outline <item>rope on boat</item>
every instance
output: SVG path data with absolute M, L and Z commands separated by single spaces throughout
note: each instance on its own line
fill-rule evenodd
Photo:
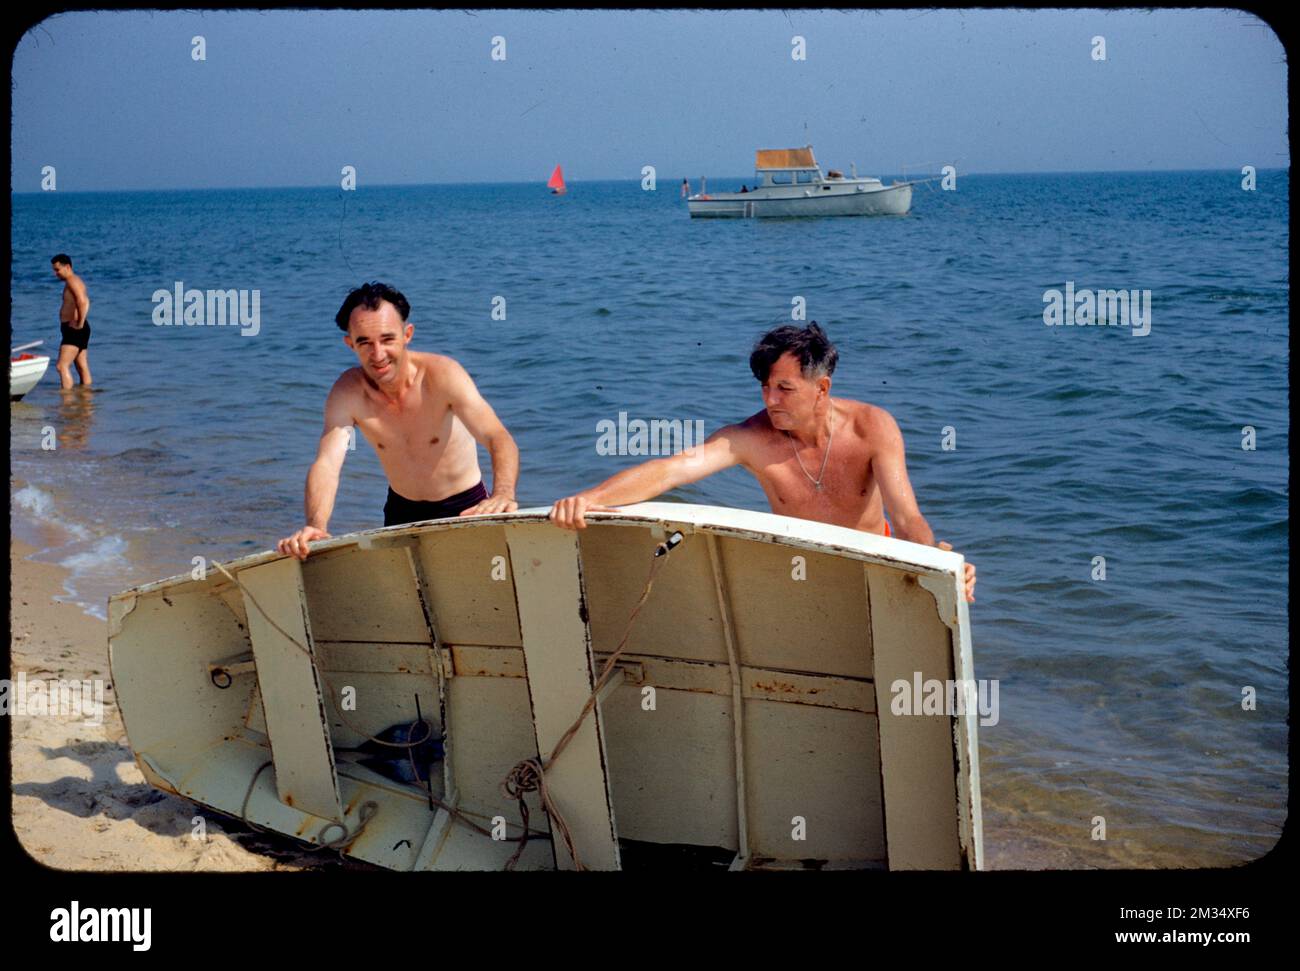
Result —
M 540 831 L 531 829 L 526 794 L 537 791 L 547 813 L 573 859 L 576 871 L 585 871 L 567 822 L 553 800 L 547 787 L 545 773 L 554 764 L 594 708 L 600 693 L 613 675 L 616 663 L 625 650 L 636 618 L 648 599 L 658 572 L 670 551 L 683 540 L 680 533 L 674 533 L 666 540 L 656 545 L 644 588 L 628 618 L 621 638 L 615 650 L 606 661 L 587 700 L 577 718 L 556 744 L 546 761 L 539 756 L 520 760 L 502 780 L 501 790 L 506 797 L 517 800 L 522 822 L 521 836 L 504 838 L 505 842 L 519 842 L 518 846 L 504 868 L 511 871 L 526 848 L 530 835 L 547 836 Z M 321 682 L 328 688 L 333 705 L 333 688 L 310 649 L 276 622 L 241 581 L 213 559 L 210 564 L 239 588 L 266 621 L 282 636 L 306 655 Z M 328 848 L 336 849 L 342 854 L 343 848 L 358 838 L 379 810 L 378 802 L 368 801 L 361 806 L 360 822 L 356 830 L 350 833 L 344 823 L 330 821 L 316 834 L 319 841 L 330 828 L 340 827 L 343 835 L 309 848 L 313 851 Z M 418 742 L 394 743 L 376 738 L 356 728 L 335 703 L 334 708 L 348 727 L 357 734 L 381 745 L 406 749 L 416 780 L 420 781 L 412 750 L 432 738 L 433 728 Z M 428 794 L 430 803 L 447 812 L 452 818 L 483 835 L 496 839 L 492 832 L 469 819 L 465 812 L 435 797 L 430 790 Z M 267 831 L 247 820 L 247 805 L 259 777 L 272 761 L 262 764 L 252 777 L 241 808 L 241 821 L 262 833 Z
M 268 760 L 259 767 L 251 778 L 250 782 L 241 805 L 240 814 L 241 821 L 246 825 L 260 833 L 267 833 L 268 831 L 250 821 L 247 817 L 247 811 L 248 803 L 254 790 L 256 783 L 262 772 L 273 764 L 272 760 Z
M 625 650 L 635 619 L 647 600 L 658 572 L 668 552 L 681 541 L 681 533 L 675 533 L 670 539 L 657 545 L 643 591 L 629 616 L 622 636 L 615 650 L 606 661 L 590 695 L 577 718 L 556 744 L 545 763 L 540 756 L 522 760 L 513 767 L 502 782 L 501 789 L 506 798 L 516 798 L 525 827 L 523 838 L 504 869 L 511 871 L 527 845 L 528 810 L 525 797 L 528 792 L 537 792 L 546 810 L 572 858 L 577 871 L 585 870 L 573 841 L 569 826 L 550 795 L 544 774 L 555 762 L 578 731 L 597 701 L 598 697 L 615 670 L 615 664 Z
M 433 727 L 426 722 L 428 730 L 424 738 L 417 741 L 402 743 L 389 742 L 375 737 L 359 729 L 349 720 L 341 707 L 334 703 L 334 690 L 329 680 L 321 669 L 314 654 L 295 637 L 277 623 L 242 582 L 219 562 L 212 559 L 209 563 L 239 588 L 266 621 L 283 637 L 303 652 L 308 658 L 321 682 L 326 686 L 334 709 L 353 732 L 372 742 L 389 747 L 406 749 L 416 780 L 421 780 L 415 767 L 413 753 L 414 748 L 428 741 L 433 736 Z M 492 832 L 471 820 L 468 815 L 483 816 L 476 813 L 468 813 L 439 799 L 429 792 L 428 796 L 430 803 L 447 812 L 455 820 L 483 835 L 494 838 Z M 340 844 L 341 837 L 327 844 L 311 847 L 312 851 L 329 845 L 339 849 L 356 839 L 378 810 L 378 803 L 368 802 L 362 806 L 362 823 L 350 838 Z M 269 831 L 251 822 L 247 817 L 247 806 L 261 773 L 274 763 L 267 761 L 261 765 L 253 775 L 241 806 L 240 817 L 244 824 L 257 831 L 265 834 Z M 504 842 L 526 842 L 530 834 L 525 814 L 522 835 L 517 837 L 506 836 Z M 318 839 L 332 826 L 343 825 L 332 821 L 318 835 Z M 547 837 L 546 833 L 533 829 L 532 835 Z M 367 806 L 374 807 L 367 815 Z
M 225 569 L 223 565 L 215 561 L 210 561 L 212 566 L 237 585 L 266 621 L 279 633 L 307 656 L 318 678 L 328 690 L 328 696 L 336 712 L 349 729 L 366 739 L 377 744 L 394 748 L 412 749 L 430 740 L 433 735 L 433 728 L 428 722 L 424 723 L 428 729 L 424 737 L 417 741 L 399 742 L 390 742 L 374 737 L 356 727 L 348 718 L 343 708 L 334 702 L 334 689 L 328 678 L 321 669 L 313 652 L 274 620 L 238 578 Z
M 324 849 L 336 849 L 342 858 L 344 848 L 358 838 L 378 812 L 379 804 L 371 799 L 362 805 L 359 816 L 359 823 L 355 831 L 350 831 L 344 823 L 335 821 L 327 822 L 317 835 L 317 839 L 321 841 L 318 845 L 307 847 L 312 852 Z M 260 833 L 271 835 L 271 832 L 249 820 L 247 814 L 248 804 L 257 782 L 263 771 L 272 766 L 274 761 L 269 760 L 262 763 L 252 777 L 241 804 L 240 817 L 243 824 Z M 328 841 L 324 840 L 325 833 L 336 826 L 343 831 L 340 836 Z
M 345 823 L 334 821 L 327 822 L 317 835 L 317 839 L 321 841 L 318 845 L 309 847 L 309 851 L 314 852 L 323 849 L 335 849 L 342 855 L 345 847 L 359 838 L 371 820 L 378 814 L 379 804 L 372 799 L 362 804 L 359 814 L 359 822 L 357 828 L 353 831 L 349 831 Z M 330 841 L 324 841 L 324 834 L 334 827 L 342 829 L 342 835 Z

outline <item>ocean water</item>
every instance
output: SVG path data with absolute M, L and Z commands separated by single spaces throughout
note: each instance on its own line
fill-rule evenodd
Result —
M 986 855 L 993 867 L 1168 867 L 1233 864 L 1262 856 L 1278 840 L 1287 802 L 1288 352 L 1288 173 L 1269 171 L 1249 193 L 1234 172 L 963 176 L 955 193 L 919 186 L 909 217 L 876 219 L 690 221 L 673 180 L 648 193 L 635 182 L 579 183 L 558 199 L 536 184 L 13 195 L 12 323 L 15 342 L 42 338 L 55 351 L 60 287 L 48 257 L 66 250 L 90 288 L 94 393 L 60 394 L 54 373 L 11 412 L 11 511 L 14 533 L 73 570 L 67 597 L 101 616 L 109 593 L 190 569 L 193 556 L 226 559 L 268 548 L 302 523 L 302 485 L 320 433 L 324 394 L 353 359 L 332 319 L 347 289 L 368 278 L 392 282 L 411 300 L 415 349 L 448 353 L 464 363 L 522 448 L 521 506 L 549 504 L 638 460 L 597 453 L 598 422 L 628 418 L 702 420 L 708 433 L 762 407 L 746 358 L 756 335 L 789 317 L 799 295 L 842 352 L 833 393 L 886 406 L 900 422 L 921 512 L 980 572 L 972 625 L 977 677 L 999 680 L 999 723 L 980 728 Z M 1151 328 L 1045 326 L 1044 292 L 1074 287 L 1151 290 Z M 260 328 L 155 326 L 153 292 L 184 287 L 260 290 Z M 346 462 L 331 532 L 379 526 L 386 481 L 363 439 Z M 674 493 L 673 499 L 765 510 L 762 491 L 743 471 L 733 470 Z M 491 319 L 495 296 L 506 298 L 506 320 Z M 1244 426 L 1254 428 L 1255 449 L 1242 449 Z M 1106 579 L 1092 579 L 1097 556 L 1105 557 Z

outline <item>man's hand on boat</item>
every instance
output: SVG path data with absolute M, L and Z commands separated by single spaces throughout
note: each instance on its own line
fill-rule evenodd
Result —
M 975 602 L 974 594 L 974 590 L 976 582 L 976 567 L 968 561 L 965 564 L 965 594 L 967 601 L 971 603 Z M 953 547 L 948 543 L 944 541 L 939 541 L 935 546 L 946 551 L 952 551 Z
M 459 516 L 464 516 L 517 511 L 518 505 L 513 493 L 494 494 L 486 499 L 462 511 Z
M 294 556 L 301 560 L 305 561 L 310 552 L 309 543 L 313 541 L 331 538 L 331 536 L 326 530 L 307 525 L 290 536 L 279 541 L 276 548 L 281 554 Z
M 589 511 L 613 511 L 612 507 L 596 504 L 582 494 L 557 500 L 552 507 L 549 514 L 549 519 L 559 527 L 569 529 L 581 529 L 586 528 L 585 513 Z

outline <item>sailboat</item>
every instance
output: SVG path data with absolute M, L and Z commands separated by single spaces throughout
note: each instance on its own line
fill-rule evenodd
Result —
M 553 194 L 561 195 L 566 193 L 566 189 L 561 166 L 557 164 L 547 184 Z

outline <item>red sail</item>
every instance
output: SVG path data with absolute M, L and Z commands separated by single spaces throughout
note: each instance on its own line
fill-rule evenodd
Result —
M 561 166 L 557 164 L 547 184 L 547 186 L 557 193 L 564 193 L 566 188 L 563 177 Z

